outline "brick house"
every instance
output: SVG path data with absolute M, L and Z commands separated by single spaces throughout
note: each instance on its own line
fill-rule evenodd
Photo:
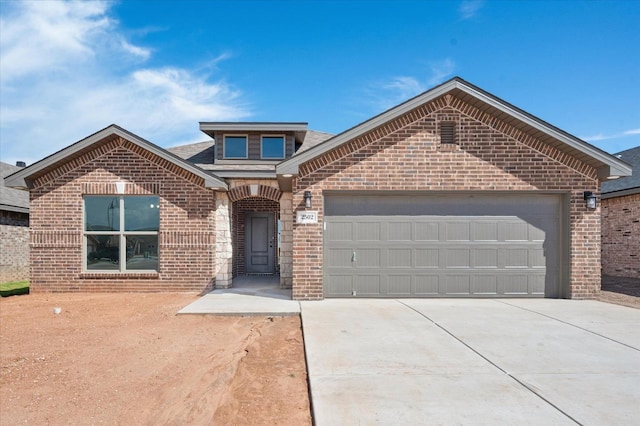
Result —
M 199 128 L 214 140 L 165 150 L 114 124 L 5 179 L 9 186 L 30 189 L 32 291 L 199 291 L 231 286 L 237 276 L 249 274 L 279 275 L 282 288 L 291 288 L 294 300 L 315 300 L 327 297 L 547 297 L 593 298 L 600 290 L 600 204 L 588 209 L 585 193 L 599 194 L 601 180 L 631 174 L 629 165 L 459 78 L 455 78 L 335 136 L 309 130 L 306 123 L 202 122 Z
M 602 187 L 601 205 L 602 213 L 602 274 L 612 276 L 636 278 L 640 279 L 640 146 L 615 154 L 616 157 L 632 165 L 633 175 L 612 181 L 603 182 Z
M 28 192 L 6 187 L 3 181 L 0 188 L 0 283 L 27 280 L 29 276 L 29 197 Z M 22 167 L 0 162 L 0 177 L 2 178 L 22 169 Z

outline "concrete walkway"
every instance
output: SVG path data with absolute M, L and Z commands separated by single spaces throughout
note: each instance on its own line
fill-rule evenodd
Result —
M 233 279 L 233 287 L 228 289 L 217 289 L 201 297 L 178 312 L 178 314 L 207 314 L 237 316 L 287 316 L 300 314 L 300 305 L 298 301 L 291 300 L 291 290 L 279 289 L 279 277 L 249 276 L 241 276 Z
M 528 300 L 415 299 L 399 300 L 373 300 L 359 299 L 301 302 L 303 325 L 315 424 L 322 425 L 523 424 L 550 425 L 554 424 L 617 425 L 637 424 L 640 413 L 640 310 L 601 302 L 542 299 Z

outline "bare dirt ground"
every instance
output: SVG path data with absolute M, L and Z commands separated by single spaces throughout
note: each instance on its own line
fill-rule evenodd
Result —
M 0 299 L 0 424 L 17 424 L 86 425 L 93 424 L 179 425 L 190 424 L 259 425 L 311 425 L 311 421 L 300 319 L 296 317 L 235 317 L 175 315 L 178 310 L 195 299 L 196 295 L 174 294 L 34 294 Z M 63 309 L 60 314 L 53 314 L 54 306 Z

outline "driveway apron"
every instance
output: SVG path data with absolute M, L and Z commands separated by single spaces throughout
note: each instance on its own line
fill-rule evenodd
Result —
M 319 302 L 301 302 L 302 317 L 315 425 L 398 424 L 634 424 L 640 413 L 640 310 L 598 302 L 559 300 L 384 299 L 332 299 Z

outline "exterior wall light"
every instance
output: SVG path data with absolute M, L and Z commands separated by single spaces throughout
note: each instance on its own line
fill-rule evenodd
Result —
M 584 199 L 586 203 L 586 207 L 589 209 L 595 209 L 597 205 L 597 200 L 595 195 L 590 191 L 585 191 L 584 194 Z
M 307 208 L 311 208 L 312 206 L 311 200 L 312 198 L 311 191 L 305 191 L 304 194 L 305 207 Z

